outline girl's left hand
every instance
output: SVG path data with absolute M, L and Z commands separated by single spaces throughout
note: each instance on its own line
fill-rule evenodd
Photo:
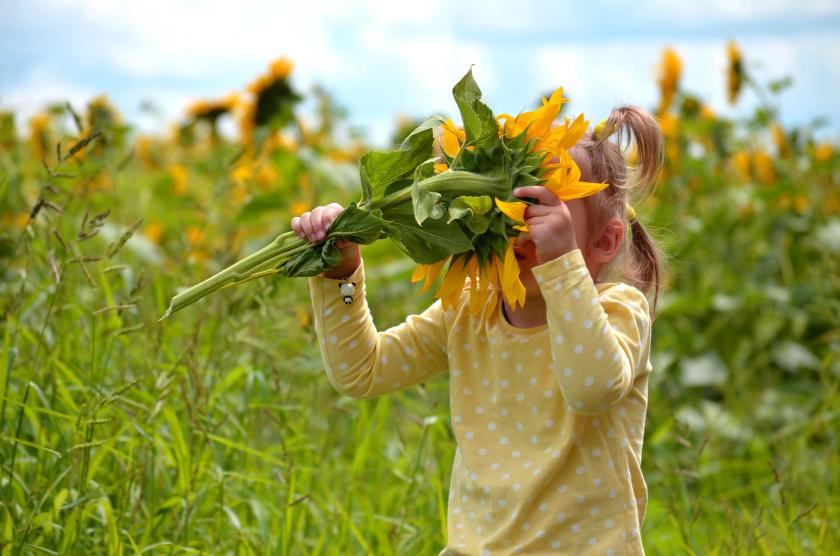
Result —
M 567 205 L 562 201 L 550 190 L 543 186 L 525 186 L 513 190 L 513 195 L 517 197 L 526 197 L 539 200 L 539 205 L 529 205 L 526 210 L 524 216 L 530 238 L 534 242 L 537 258 L 540 263 L 545 263 L 573 250 L 578 248 L 575 236 L 571 215 Z

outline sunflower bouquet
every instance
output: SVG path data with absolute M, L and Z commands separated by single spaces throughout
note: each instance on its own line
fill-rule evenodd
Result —
M 418 264 L 411 281 L 423 281 L 427 290 L 446 266 L 445 277 L 436 295 L 446 308 L 456 304 L 468 276 L 470 280 L 470 309 L 477 313 L 489 300 L 496 304 L 502 295 L 512 307 L 525 305 L 525 291 L 510 239 L 528 230 L 523 217 L 529 203 L 512 197 L 513 188 L 531 185 L 543 185 L 564 201 L 592 195 L 608 185 L 581 181 L 581 171 L 567 151 L 581 139 L 589 124 L 582 116 L 555 123 L 564 102 L 562 88 L 555 91 L 538 109 L 513 116 L 506 114 L 495 115 L 481 100 L 481 92 L 470 70 L 452 89 L 463 123 L 462 129 L 438 115 L 425 121 L 406 137 L 397 151 L 371 151 L 362 156 L 360 163 L 362 198 L 349 206 L 333 221 L 324 240 L 314 245 L 290 231 L 280 235 L 267 246 L 172 298 L 164 318 L 219 289 L 265 276 L 313 276 L 338 265 L 343 257 L 336 244 L 340 239 L 364 245 L 386 237 Z M 435 154 L 435 131 L 441 139 L 442 153 Z

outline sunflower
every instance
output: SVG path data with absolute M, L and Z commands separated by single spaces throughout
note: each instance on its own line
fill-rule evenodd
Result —
M 126 129 L 123 118 L 111 102 L 107 95 L 102 94 L 91 99 L 87 104 L 81 132 L 74 142 L 80 141 L 98 131 L 104 133 L 99 138 L 85 148 L 78 150 L 72 158 L 78 162 L 85 160 L 89 155 L 102 156 L 109 144 L 118 146 L 123 143 Z
M 561 107 L 569 99 L 563 98 L 563 89 L 559 87 L 549 99 L 542 98 L 543 105 L 535 111 L 521 113 L 515 118 L 505 114 L 498 116 L 497 120 L 506 120 L 503 129 L 503 137 L 508 141 L 513 141 L 523 135 L 526 142 L 531 144 L 530 152 L 539 154 L 542 160 L 540 178 L 545 180 L 544 186 L 550 189 L 559 199 L 564 201 L 592 195 L 606 188 L 608 184 L 586 182 L 580 181 L 581 172 L 578 166 L 568 152 L 581 138 L 588 128 L 589 123 L 582 114 L 572 121 L 567 116 L 563 125 L 554 124 Z
M 435 295 L 446 309 L 455 306 L 469 277 L 470 313 L 477 314 L 490 302 L 491 316 L 500 298 L 504 298 L 511 308 L 524 306 L 526 290 L 520 279 L 520 269 L 514 253 L 512 238 L 520 233 L 529 231 L 524 216 L 528 203 L 518 200 L 508 200 L 494 197 L 492 206 L 488 208 L 487 228 L 502 232 L 482 234 L 478 237 L 473 251 L 452 256 L 432 264 L 419 264 L 412 275 L 412 281 L 424 281 L 423 291 L 430 287 L 447 263 L 448 267 L 441 286 Z M 540 183 L 564 201 L 592 195 L 606 188 L 608 184 L 581 181 L 581 171 L 568 151 L 576 144 L 587 130 L 589 122 L 581 115 L 574 119 L 566 118 L 563 124 L 555 123 L 561 108 L 567 100 L 563 95 L 563 89 L 559 88 L 535 110 L 521 113 L 515 117 L 505 114 L 498 115 L 499 137 L 514 159 L 525 161 L 518 167 L 510 169 L 512 184 L 517 185 Z M 453 163 L 466 143 L 465 132 L 447 119 L 442 124 L 442 147 L 449 163 Z M 450 168 L 445 164 L 436 164 L 435 172 L 445 171 Z
M 164 233 L 164 229 L 161 223 L 157 221 L 153 221 L 146 225 L 143 231 L 144 236 L 150 241 L 155 244 L 160 246 Z
M 822 143 L 814 148 L 814 158 L 819 162 L 825 162 L 831 159 L 834 154 L 834 148 L 832 144 L 825 142 L 827 143 Z
M 366 245 L 387 237 L 418 264 L 411 278 L 430 287 L 446 266 L 446 272 L 436 296 L 448 311 L 468 290 L 472 314 L 491 308 L 490 320 L 495 317 L 500 300 L 514 308 L 525 305 L 526 295 L 511 239 L 526 229 L 524 219 L 528 204 L 512 195 L 513 188 L 543 184 L 563 201 L 601 192 L 608 184 L 582 182 L 580 170 L 569 152 L 587 130 L 588 122 L 582 116 L 557 123 L 560 108 L 567 101 L 559 88 L 535 110 L 517 115 L 495 117 L 492 110 L 480 100 L 481 93 L 469 70 L 452 90 L 463 122 L 463 136 L 457 126 L 435 115 L 417 126 L 401 144 L 398 150 L 365 152 L 361 160 L 362 199 L 342 211 L 342 238 Z M 336 236 L 328 237 L 323 245 L 309 246 L 291 231 L 279 236 L 274 242 L 172 298 L 166 317 L 220 288 L 271 274 L 286 276 L 312 276 L 334 265 Z M 272 86 L 261 82 L 252 88 L 255 98 L 252 123 L 259 122 L 263 98 Z M 311 186 L 300 182 L 302 197 L 311 201 Z M 265 140 L 265 133 L 255 133 L 254 142 Z M 269 131 L 274 132 L 276 120 L 268 119 Z M 306 173 L 299 173 L 299 181 L 310 176 Z M 266 272 L 266 264 L 278 264 Z
M 677 90 L 682 70 L 682 61 L 673 49 L 667 47 L 663 52 L 659 68 L 658 82 L 660 89 L 660 102 L 657 113 L 662 114 L 666 112 L 671 106 Z
M 37 114 L 30 119 L 29 126 L 30 130 L 29 139 L 29 145 L 33 155 L 39 160 L 43 159 L 46 155 L 50 147 L 50 129 L 52 121 L 50 114 L 45 112 Z
M 99 130 L 115 128 L 123 125 L 123 119 L 117 110 L 110 101 L 107 95 L 103 94 L 95 97 L 88 102 L 86 113 L 86 125 L 88 130 Z
M 736 173 L 741 182 L 747 183 L 752 180 L 752 174 L 750 156 L 746 150 L 740 150 L 735 152 L 732 158 Z
M 221 99 L 213 100 L 199 100 L 192 103 L 187 109 L 187 115 L 194 121 L 203 120 L 208 122 L 214 127 L 218 118 L 225 114 L 232 112 L 239 103 L 239 97 L 236 93 L 232 93 Z
M 188 183 L 189 177 L 187 168 L 182 164 L 171 164 L 166 168 L 172 184 L 172 191 L 175 196 L 184 196 L 188 191 Z
M 268 72 L 260 76 L 248 86 L 249 100 L 242 105 L 242 110 L 239 121 L 239 125 L 243 140 L 250 143 L 256 130 L 265 127 L 273 129 L 279 129 L 294 119 L 292 109 L 294 103 L 298 102 L 302 97 L 292 89 L 289 79 L 294 64 L 286 58 L 279 58 L 270 64 Z
M 412 282 L 425 281 L 421 291 L 426 291 L 439 275 L 444 265 L 449 262 L 448 269 L 441 285 L 434 297 L 440 299 L 444 309 L 455 307 L 465 286 L 465 282 L 469 277 L 469 312 L 476 315 L 486 306 L 492 316 L 499 301 L 503 297 L 512 308 L 524 306 L 526 290 L 519 277 L 520 269 L 514 253 L 513 245 L 509 241 L 502 257 L 493 252 L 484 264 L 480 264 L 477 256 L 474 252 L 464 255 L 456 255 L 430 265 L 418 265 L 411 277 Z
M 756 176 L 762 184 L 769 185 L 775 182 L 777 177 L 772 157 L 764 149 L 759 149 L 754 153 L 753 160 Z
M 775 122 L 771 127 L 771 131 L 774 143 L 775 143 L 778 157 L 786 158 L 791 155 L 791 147 L 784 130 L 778 122 Z
M 727 51 L 729 63 L 727 77 L 727 82 L 728 100 L 730 104 L 734 104 L 742 87 L 744 80 L 744 67 L 741 52 L 734 40 L 730 40 L 727 46 Z

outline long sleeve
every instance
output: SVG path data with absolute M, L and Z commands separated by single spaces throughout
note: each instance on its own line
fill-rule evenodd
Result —
M 383 332 L 378 332 L 372 319 L 366 297 L 363 262 L 350 277 L 340 280 L 317 276 L 309 278 L 315 328 L 328 377 L 335 390 L 354 398 L 371 398 L 427 381 L 449 369 L 446 348 L 447 335 L 444 313 L 438 300 L 419 315 L 410 315 L 406 321 Z M 347 304 L 340 290 L 340 283 L 355 283 L 355 292 L 351 303 Z
M 572 410 L 585 414 L 595 414 L 605 411 L 628 394 L 637 376 L 649 371 L 650 320 L 647 298 L 636 288 L 620 283 L 615 284 L 599 292 L 588 271 L 580 249 L 575 249 L 553 260 L 534 267 L 533 272 L 546 302 L 548 328 L 554 365 L 553 372 L 563 395 Z

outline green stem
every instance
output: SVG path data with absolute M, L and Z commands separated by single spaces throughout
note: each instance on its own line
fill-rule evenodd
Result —
M 422 180 L 417 186 L 422 190 L 446 194 L 468 195 L 472 194 L 477 196 L 488 195 L 503 198 L 507 198 L 511 188 L 508 180 L 503 177 L 487 176 L 466 171 L 450 170 Z M 405 202 L 411 202 L 411 188 L 407 187 L 372 203 L 371 208 L 387 209 Z
M 3 434 L 5 430 L 5 419 L 6 399 L 8 395 L 11 371 L 12 370 L 17 353 L 17 347 L 13 347 L 9 349 L 7 357 L 7 364 L 2 399 L 2 405 L 0 405 L 0 434 Z
M 266 276 L 278 274 L 283 270 L 276 268 L 276 260 L 272 260 L 253 269 L 251 273 L 241 280 L 230 282 L 221 287 L 224 288 L 241 284 Z M 287 259 L 301 252 L 311 248 L 311 244 L 307 244 L 291 250 L 283 254 L 282 258 Z
M 273 273 L 269 268 L 279 260 L 287 258 L 313 246 L 305 239 L 299 238 L 295 233 L 290 231 L 279 236 L 268 245 L 198 284 L 193 286 L 173 297 L 162 320 L 220 288 L 244 282 Z M 471 172 L 455 170 L 441 173 L 422 180 L 417 186 L 422 190 L 457 195 L 486 195 L 507 198 L 511 188 L 509 180 L 502 177 L 485 176 Z M 370 210 L 374 208 L 385 209 L 404 203 L 411 203 L 411 188 L 408 187 L 361 208 Z
M 161 320 L 206 296 L 229 283 L 236 282 L 246 279 L 254 269 L 274 260 L 285 258 L 299 251 L 301 247 L 308 246 L 309 242 L 305 239 L 299 237 L 292 230 L 281 235 L 260 250 L 246 257 L 198 284 L 193 286 L 173 297 L 165 314 Z
M 13 441 L 12 450 L 7 478 L 7 483 L 11 493 L 14 488 L 13 482 L 14 480 L 14 470 L 16 458 L 17 444 L 16 439 L 20 438 L 22 423 L 31 385 L 31 382 L 27 382 L 23 399 L 19 412 L 18 419 L 17 428 L 14 434 L 15 441 Z

